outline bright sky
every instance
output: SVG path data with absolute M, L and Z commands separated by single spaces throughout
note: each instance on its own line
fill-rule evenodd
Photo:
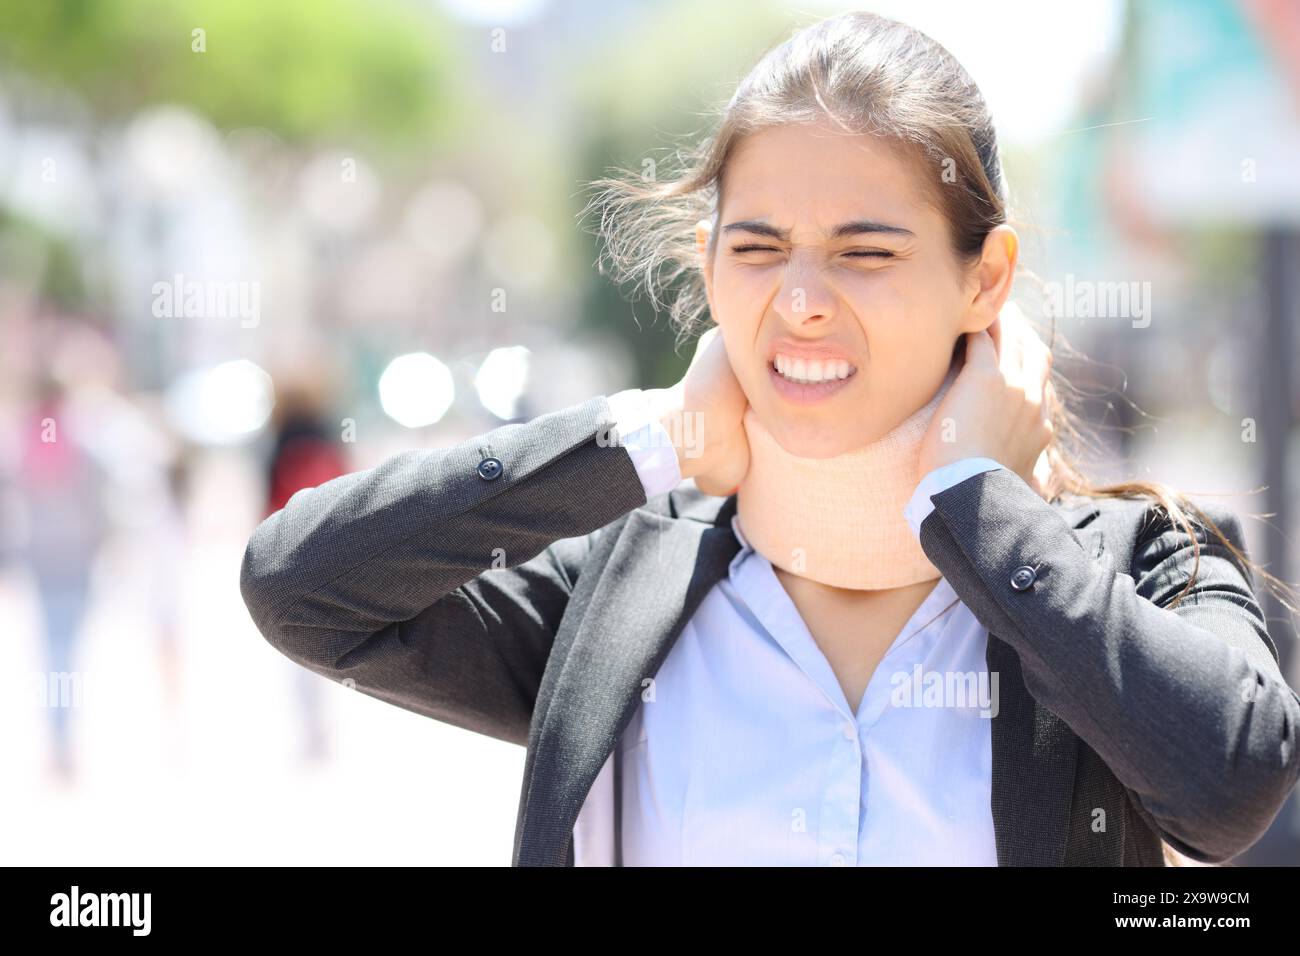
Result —
M 985 96 L 1003 140 L 1030 143 L 1071 128 L 1084 79 L 1117 51 L 1124 0 L 1000 0 L 995 6 L 963 0 L 875 0 L 866 4 L 818 3 L 806 0 L 791 7 L 822 15 L 863 8 L 906 22 L 940 41 L 968 70 Z
M 1028 144 L 1069 128 L 1083 79 L 1117 49 L 1124 0 L 1000 0 L 995 6 L 967 0 L 871 0 L 865 3 L 833 3 L 822 0 L 789 0 L 793 23 L 856 9 L 868 9 L 914 25 L 944 44 L 967 68 L 981 88 L 998 123 L 1000 139 Z M 437 0 L 446 11 L 465 21 L 509 26 L 522 24 L 547 15 L 548 0 Z

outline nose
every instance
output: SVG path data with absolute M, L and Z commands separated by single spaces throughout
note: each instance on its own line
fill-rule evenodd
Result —
M 834 316 L 834 296 L 821 275 L 820 271 L 812 256 L 793 254 L 782 276 L 782 285 L 774 302 L 774 308 L 790 328 L 800 328 L 825 322 Z

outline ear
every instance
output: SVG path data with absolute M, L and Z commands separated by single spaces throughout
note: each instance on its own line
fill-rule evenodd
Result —
M 1009 225 L 998 225 L 986 236 L 979 261 L 973 268 L 968 285 L 970 298 L 964 310 L 960 328 L 961 333 L 986 330 L 997 318 L 1010 293 L 1018 260 L 1019 242 L 1017 233 Z

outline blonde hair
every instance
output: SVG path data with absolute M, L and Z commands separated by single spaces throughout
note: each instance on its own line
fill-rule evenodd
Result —
M 829 118 L 849 133 L 868 133 L 890 140 L 931 168 L 930 195 L 947 220 L 953 252 L 965 264 L 977 260 L 989 231 L 1008 220 L 1009 202 L 992 117 L 978 88 L 958 61 L 940 44 L 912 27 L 871 13 L 852 12 L 818 21 L 767 52 L 739 84 L 718 118 L 715 132 L 697 143 L 676 148 L 677 175 L 663 180 L 626 170 L 590 183 L 597 193 L 582 213 L 599 212 L 600 272 L 645 292 L 656 310 L 666 308 L 680 345 L 703 330 L 708 304 L 694 239 L 694 225 L 705 218 L 713 222 L 706 254 L 715 255 L 727 159 L 742 137 L 769 126 L 818 122 Z M 1082 463 L 1088 453 L 1095 454 L 1082 419 L 1064 400 L 1074 392 L 1054 361 L 1050 410 L 1055 432 L 1047 450 L 1051 471 L 1044 491 L 1049 502 L 1067 496 L 1155 499 L 1154 518 L 1166 517 L 1193 539 L 1195 562 L 1186 585 L 1166 608 L 1175 607 L 1193 587 L 1199 567 L 1200 537 L 1193 521 L 1231 554 L 1251 580 L 1262 577 L 1282 605 L 1295 612 L 1295 591 L 1251 560 L 1187 495 L 1157 480 L 1132 480 L 1098 486 L 1086 476 Z M 1202 865 L 1180 854 L 1162 840 L 1166 865 Z M 1053 326 L 1049 345 L 1070 348 Z

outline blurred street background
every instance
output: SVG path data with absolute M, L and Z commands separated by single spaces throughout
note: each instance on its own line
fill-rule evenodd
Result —
M 626 387 L 672 385 L 691 355 L 644 299 L 631 302 L 598 271 L 584 185 L 616 168 L 636 169 L 698 133 L 756 59 L 799 26 L 855 6 L 794 0 L 369 0 L 50 0 L 0 5 L 0 829 L 0 864 L 509 864 L 524 752 L 353 693 L 291 664 L 257 634 L 237 590 L 240 561 L 251 529 L 294 491 L 414 447 L 435 447 Z M 1245 518 L 1250 554 L 1287 582 L 1298 577 L 1295 329 L 1300 307 L 1300 4 L 1292 0 L 1005 0 L 996 4 L 888 0 L 863 7 L 908 21 L 946 45 L 978 81 L 996 118 L 1029 272 L 1015 293 L 1032 319 L 1048 316 L 1086 360 L 1066 365 L 1105 444 L 1094 471 L 1103 480 L 1152 477 L 1267 519 Z M 1269 833 L 1238 865 L 1300 865 L 1300 809 L 1294 796 Z M 1292 686 L 1300 686 L 1294 621 L 1270 599 L 1270 629 Z M 1140 296 L 1120 317 L 1084 300 L 1114 283 Z

